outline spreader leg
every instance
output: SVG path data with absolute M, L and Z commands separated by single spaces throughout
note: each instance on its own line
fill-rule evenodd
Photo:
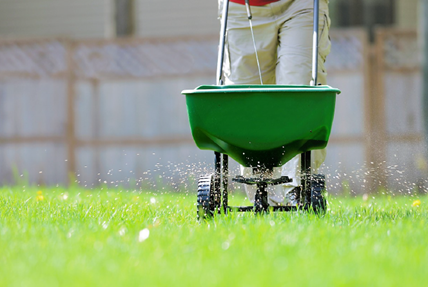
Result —
M 302 200 L 301 204 L 305 205 L 310 203 L 311 201 L 311 153 L 312 152 L 308 151 L 301 154 L 301 177 L 302 193 L 300 197 Z
M 215 168 L 214 187 L 214 192 L 219 196 L 221 196 L 221 153 L 217 152 L 215 152 Z M 220 206 L 216 206 L 216 211 L 219 212 L 220 210 Z M 219 203 L 221 202 L 219 197 Z
M 228 155 L 224 154 L 223 155 L 222 168 L 222 172 L 223 192 L 222 199 L 224 212 L 226 214 L 228 210 Z
M 215 182 L 214 187 L 216 194 L 221 195 L 222 193 L 222 204 L 224 212 L 227 213 L 228 208 L 228 155 L 219 153 L 220 152 L 215 152 Z M 218 206 L 218 210 L 220 213 L 221 206 Z

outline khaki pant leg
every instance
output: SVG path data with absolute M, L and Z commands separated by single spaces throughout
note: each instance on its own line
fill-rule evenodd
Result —
M 302 11 L 298 11 L 291 18 L 282 25 L 279 32 L 280 43 L 278 47 L 278 63 L 276 67 L 276 84 L 283 84 L 309 85 L 311 79 L 312 63 L 313 9 L 307 9 Z M 322 84 L 326 84 L 326 73 L 324 65 L 327 55 L 329 54 L 331 45 L 328 34 L 329 32 L 330 20 L 328 16 L 328 11 L 320 11 L 319 34 L 318 75 L 318 82 Z
M 311 79 L 312 63 L 312 45 L 313 23 L 313 11 L 309 9 L 295 11 L 295 15 L 292 15 L 290 20 L 285 23 L 280 31 L 280 44 L 278 48 L 278 64 L 276 68 L 276 72 L 277 84 L 299 84 L 308 85 Z M 320 19 L 319 26 L 319 45 L 318 68 L 318 82 L 322 84 L 326 84 L 326 78 L 327 74 L 324 65 L 326 58 L 330 51 L 330 43 L 329 34 L 330 20 L 328 14 L 328 9 L 326 1 L 321 1 Z M 290 192 L 293 188 L 300 185 L 300 154 L 282 166 L 282 175 L 291 177 L 294 180 L 288 185 L 283 185 L 284 193 Z M 326 156 L 326 149 L 312 151 L 312 166 L 315 173 L 324 161 Z
M 229 15 L 227 27 L 227 34 L 225 50 L 225 59 L 223 68 L 225 79 L 225 84 L 260 84 L 260 81 L 255 52 L 253 44 L 251 32 L 245 6 L 231 2 L 229 3 Z M 276 24 L 272 16 L 272 11 L 269 6 L 252 6 L 253 22 L 253 27 L 258 56 L 261 68 L 262 77 L 265 84 L 275 84 L 275 70 L 277 59 L 277 55 L 278 37 Z
M 225 79 L 225 84 L 260 84 L 257 63 L 253 45 L 251 32 L 245 6 L 230 2 L 224 65 L 223 67 Z M 275 84 L 275 69 L 277 61 L 277 53 L 278 41 L 277 26 L 274 20 L 270 6 L 263 6 L 259 7 L 252 7 L 254 35 L 264 84 Z M 255 186 L 246 185 L 245 188 L 248 199 L 252 202 L 254 202 L 257 189 Z M 254 177 L 252 168 L 241 167 L 241 174 L 245 177 Z M 278 202 L 282 202 L 284 198 L 279 198 L 272 193 L 272 189 L 268 189 L 270 204 L 275 204 L 270 200 L 273 198 Z M 220 0 L 220 11 L 222 8 L 222 1 Z M 279 177 L 280 173 L 276 176 Z

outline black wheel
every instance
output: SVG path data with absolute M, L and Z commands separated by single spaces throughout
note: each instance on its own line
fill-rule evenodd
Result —
M 325 175 L 321 174 L 315 174 L 312 176 L 312 180 L 311 187 L 312 185 L 311 194 L 311 203 L 313 211 L 317 214 L 323 214 L 326 212 L 327 208 L 327 202 L 324 195 L 325 189 Z
M 197 220 L 210 218 L 214 216 L 214 214 L 220 210 L 221 200 L 220 192 L 215 187 L 216 180 L 215 179 L 215 174 L 200 176 L 198 183 L 197 204 Z

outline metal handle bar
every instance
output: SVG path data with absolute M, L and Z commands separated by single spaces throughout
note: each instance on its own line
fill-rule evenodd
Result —
M 312 78 L 310 83 L 311 87 L 317 85 L 318 71 L 318 44 L 319 16 L 319 0 L 314 0 L 313 15 L 314 22 L 313 25 L 313 40 L 312 61 Z
M 223 8 L 221 25 L 221 29 L 219 45 L 219 51 L 218 56 L 217 67 L 216 84 L 219 85 L 223 85 L 222 75 L 223 73 L 224 52 L 225 48 L 226 31 L 227 27 L 228 10 L 229 6 L 229 0 L 225 0 L 223 3 Z

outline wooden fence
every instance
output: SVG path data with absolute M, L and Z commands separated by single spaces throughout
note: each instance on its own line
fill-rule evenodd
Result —
M 16 181 L 16 177 L 26 172 L 31 183 L 61 184 L 67 182 L 71 173 L 82 185 L 91 186 L 102 182 L 119 185 L 131 181 L 141 185 L 155 177 L 169 177 L 172 182 L 184 182 L 183 177 L 196 176 L 211 165 L 211 152 L 197 150 L 193 143 L 188 125 L 185 103 L 180 90 L 214 82 L 218 36 L 209 37 L 153 39 L 82 40 L 60 39 L 0 40 L 0 182 L 7 183 Z M 423 148 L 421 133 L 422 114 L 420 108 L 420 80 L 415 33 L 382 29 L 377 32 L 375 45 L 369 45 L 364 30 L 350 30 L 332 31 L 332 51 L 327 60 L 330 85 L 340 88 L 343 92 L 338 98 L 334 125 L 324 172 L 330 174 L 331 190 L 339 190 L 343 181 L 349 181 L 354 191 L 367 192 L 387 183 L 393 186 L 395 173 L 410 174 L 408 182 L 417 182 L 423 175 L 415 171 L 422 161 L 414 160 Z M 401 166 L 398 161 L 404 162 L 407 168 Z M 406 157 L 399 156 L 405 149 Z

